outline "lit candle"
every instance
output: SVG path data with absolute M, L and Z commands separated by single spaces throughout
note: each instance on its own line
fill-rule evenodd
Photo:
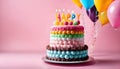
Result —
M 56 21 L 60 22 L 61 20 L 60 15 L 60 11 L 59 14 L 57 8 L 56 10 Z
M 60 16 L 61 10 L 59 8 L 59 12 L 58 17 L 60 23 L 61 20 L 61 14 Z
M 59 25 L 61 20 L 60 14 L 60 10 L 57 10 L 56 8 L 56 17 L 55 15 L 56 19 L 54 23 L 54 25 Z
M 80 14 L 77 14 L 77 20 L 81 19 L 80 18 Z
M 69 19 L 71 16 L 69 9 L 68 12 L 66 15 L 66 20 L 69 21 Z
M 76 16 L 73 10 L 72 13 L 71 18 L 72 20 L 75 19 Z
M 66 20 L 65 14 L 63 12 L 61 16 L 62 20 Z
M 66 20 L 65 14 L 64 11 L 66 10 L 63 9 L 61 17 L 63 22 L 67 21 Z
M 77 25 L 81 24 L 80 23 L 80 19 L 79 21 L 80 17 L 80 14 L 77 14 Z
M 56 16 L 56 21 L 58 21 L 58 10 L 56 8 L 56 13 L 55 18 Z

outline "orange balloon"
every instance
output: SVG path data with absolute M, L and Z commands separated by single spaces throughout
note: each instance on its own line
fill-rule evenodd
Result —
M 107 15 L 107 14 L 106 10 L 105 12 L 101 12 L 99 15 L 99 19 L 101 24 L 103 25 L 101 26 L 108 24 L 109 22 Z
M 94 0 L 95 5 L 99 13 L 100 12 L 106 11 L 109 6 L 114 0 Z
M 80 8 L 82 8 L 82 4 L 81 4 L 80 0 L 72 0 L 72 2 Z

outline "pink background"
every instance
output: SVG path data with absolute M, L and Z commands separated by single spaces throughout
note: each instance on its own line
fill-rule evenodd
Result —
M 92 55 L 95 59 L 95 63 L 93 62 L 86 64 L 65 65 L 53 65 L 45 63 L 44 63 L 42 59 L 45 54 L 45 48 L 49 43 L 49 29 L 51 25 L 52 27 L 52 23 L 55 19 L 55 10 L 58 9 L 68 9 L 76 11 L 74 12 L 79 12 L 84 14 L 84 20 L 81 19 L 81 22 L 83 22 L 86 24 L 87 30 L 88 31 L 86 37 L 86 38 L 89 37 L 86 41 L 87 42 L 91 38 L 90 36 L 94 33 L 91 33 L 92 28 L 93 29 L 91 25 L 93 24 L 87 16 L 84 7 L 82 10 L 73 4 L 71 0 L 0 0 L 0 53 L 0 69 L 67 69 L 65 68 L 74 69 L 72 68 L 79 69 L 119 69 L 120 67 L 120 29 L 116 30 L 113 29 L 110 24 L 108 24 L 102 27 L 99 32 L 96 42 L 94 47 L 89 46 L 90 49 L 93 50 Z M 100 21 L 96 22 L 99 23 L 99 22 Z M 6 53 L 3 52 L 8 52 Z
M 73 4 L 71 0 L 0 0 L 0 51 L 3 52 L 45 52 L 45 48 L 48 43 L 49 45 L 49 29 L 53 22 L 55 18 L 55 10 L 58 9 L 68 9 L 73 10 L 77 12 L 83 12 L 78 7 Z M 114 27 L 113 29 L 109 23 L 108 25 L 106 25 L 101 28 L 96 41 L 95 46 L 94 48 L 95 52 L 120 52 L 120 30 L 114 30 Z M 88 26 L 92 23 L 88 17 L 87 18 L 86 13 L 84 9 L 82 9 L 85 15 L 84 17 L 85 21 L 85 22 Z

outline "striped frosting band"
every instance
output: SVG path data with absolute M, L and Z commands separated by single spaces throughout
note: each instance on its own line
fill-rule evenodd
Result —
M 63 47 L 58 46 L 60 47 L 51 47 L 49 44 L 46 49 L 49 50 L 55 50 L 59 51 L 57 50 L 62 51 L 76 51 L 76 50 L 80 51 L 84 50 L 88 50 L 88 46 L 86 45 L 82 46 L 78 45 L 76 46 L 72 45 L 68 45 Z M 71 47 L 66 47 L 69 46 Z
M 47 50 L 47 56 L 51 58 L 63 58 L 67 59 L 78 58 L 83 58 L 87 56 L 88 56 L 88 51 L 87 50 L 79 51 L 57 51 L 53 50 L 55 51 L 51 50 Z
M 56 40 L 54 41 L 58 40 L 59 42 L 59 40 L 66 41 L 70 41 L 68 40 L 73 41 L 75 40 L 80 41 L 84 41 L 84 37 L 82 38 L 56 38 L 52 37 L 51 36 L 50 41 L 52 41 Z
M 65 48 L 75 47 L 75 45 L 55 45 L 51 44 L 50 47 L 56 47 L 60 48 L 58 47 Z
M 50 34 L 50 38 L 54 37 L 59 38 L 83 38 L 84 36 L 84 34 Z
M 55 39 L 50 39 L 50 43 L 54 42 L 58 43 L 56 42 L 60 42 L 61 43 L 63 41 L 71 43 L 72 42 L 84 42 L 84 38 L 76 38 L 78 39 L 72 38 L 74 39 L 69 38 L 61 39 L 62 38 L 58 39 L 57 38 Z
M 69 25 L 65 26 L 53 26 L 51 27 L 51 31 L 57 31 L 62 30 L 60 31 L 68 30 L 79 31 L 83 31 L 84 29 L 84 27 L 82 26 L 74 26 Z
M 50 44 L 50 46 L 55 45 L 84 45 L 84 41 L 72 41 L 74 42 L 70 41 L 51 41 Z
M 50 34 L 84 34 L 84 31 L 50 31 Z
M 61 44 L 57 45 L 51 44 L 50 47 L 56 47 L 67 48 L 73 47 L 84 46 L 84 44 L 74 45 L 59 45 Z
M 68 45 L 69 46 L 73 45 L 72 46 L 74 45 L 75 46 L 81 45 L 79 46 L 84 46 L 84 38 L 80 38 L 74 39 L 69 38 L 67 39 L 50 39 L 50 46 L 54 47 L 58 46 L 56 47 L 60 46 L 63 47 Z
M 72 42 L 60 41 L 62 42 L 58 41 L 60 42 L 51 42 L 50 45 L 84 45 L 84 41 L 82 42 Z

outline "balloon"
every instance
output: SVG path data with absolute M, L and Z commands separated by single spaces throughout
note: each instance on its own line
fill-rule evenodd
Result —
M 82 5 L 80 1 L 78 0 L 72 0 L 72 2 L 80 8 L 82 8 Z
M 109 6 L 114 0 L 94 0 L 95 5 L 99 13 L 100 12 L 106 11 Z
M 107 15 L 107 11 L 103 12 L 102 11 L 99 15 L 99 19 L 101 22 L 102 26 L 108 24 L 109 22 Z
M 96 22 L 98 19 L 98 12 L 95 6 L 93 6 L 93 7 L 87 10 L 86 11 L 87 14 L 90 19 L 94 22 Z
M 120 0 L 117 0 L 113 2 L 109 7 L 107 13 L 107 15 L 111 25 L 115 28 L 116 28 L 120 27 Z
M 80 0 L 81 3 L 84 7 L 85 8 L 88 10 L 89 9 L 94 5 L 94 0 Z

